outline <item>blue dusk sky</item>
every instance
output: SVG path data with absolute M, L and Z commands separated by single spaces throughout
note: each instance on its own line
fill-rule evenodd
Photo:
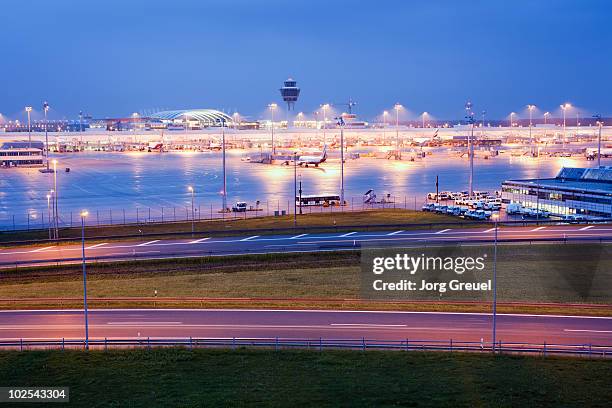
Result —
M 605 0 L 430 1 L 256 0 L 184 0 L 164 1 L 142 0 L 3 0 L 0 13 L 2 93 L 0 100 L 0 111 L 6 118 L 23 119 L 23 106 L 32 105 L 38 111 L 43 101 L 48 100 L 55 118 L 76 118 L 80 109 L 96 117 L 115 117 L 161 109 L 216 108 L 230 112 L 237 111 L 256 119 L 263 115 L 268 102 L 281 103 L 278 90 L 285 78 L 294 77 L 303 91 L 296 109 L 310 114 L 323 102 L 339 103 L 351 97 L 358 102 L 357 113 L 370 120 L 399 101 L 414 115 L 427 110 L 435 119 L 462 119 L 465 100 L 471 98 L 476 112 L 486 111 L 489 118 L 506 118 L 510 111 L 524 113 L 526 104 L 535 104 L 543 111 L 555 112 L 563 102 L 570 102 L 585 114 L 611 114 L 612 32 L 612 4 Z

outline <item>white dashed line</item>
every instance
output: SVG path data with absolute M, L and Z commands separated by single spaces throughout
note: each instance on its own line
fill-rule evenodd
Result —
M 195 244 L 203 242 L 210 239 L 210 237 L 205 237 L 207 238 L 203 238 L 199 239 L 189 242 L 189 244 Z
M 98 244 L 92 245 L 88 247 L 84 248 L 87 249 L 91 249 L 99 247 L 108 244 L 106 243 L 100 243 Z
M 31 251 L 27 251 L 30 252 L 39 252 L 49 249 L 54 248 L 54 246 L 48 246 L 50 247 L 45 247 L 36 249 Z
M 358 232 L 351 232 L 338 236 L 341 237 L 347 237 L 355 234 Z
M 404 232 L 404 230 L 400 230 L 398 231 L 393 232 L 386 234 L 389 236 L 391 236 L 399 234 L 403 232 Z
M 580 231 L 584 231 L 592 228 L 595 226 L 590 225 L 579 229 Z
M 535 228 L 530 231 L 533 232 L 539 231 L 546 228 L 546 226 L 542 226 Z
M 451 229 L 446 229 L 439 231 L 434 234 L 442 234 L 446 232 L 451 231 Z
M 297 239 L 305 236 L 309 234 L 300 234 L 295 236 L 294 236 L 289 239 Z
M 143 243 L 136 245 L 137 246 L 145 246 L 161 241 L 159 240 L 155 240 L 151 241 Z
M 245 241 L 249 241 L 259 237 L 259 235 L 254 235 L 256 236 L 253 236 L 241 239 L 240 241 L 244 242 Z

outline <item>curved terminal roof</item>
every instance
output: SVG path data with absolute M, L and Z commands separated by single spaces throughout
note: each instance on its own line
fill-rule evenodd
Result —
M 182 119 L 197 120 L 201 122 L 210 124 L 210 125 L 232 122 L 232 118 L 228 115 L 220 111 L 212 109 L 192 109 L 190 110 L 178 110 L 162 111 L 151 115 L 152 118 L 163 120 L 169 120 Z

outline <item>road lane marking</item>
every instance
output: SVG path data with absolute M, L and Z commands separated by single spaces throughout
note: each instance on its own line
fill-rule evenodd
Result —
M 105 324 L 110 325 L 164 325 L 182 325 L 183 323 L 184 322 L 172 321 L 166 321 L 168 322 L 162 321 L 157 322 L 155 321 L 122 321 L 118 322 L 108 322 Z
M 542 226 L 535 228 L 530 231 L 533 232 L 539 231 L 546 228 L 546 226 Z
M 579 229 L 580 231 L 584 231 L 592 228 L 595 226 L 590 225 Z
M 48 249 L 55 248 L 54 246 L 48 246 L 50 247 L 46 247 L 35 249 L 36 250 L 27 251 L 31 253 L 37 252 L 41 252 L 44 251 Z
M 358 232 L 351 232 L 338 236 L 341 237 L 347 237 L 355 234 Z
M 160 241 L 161 240 L 153 240 L 148 242 L 147 242 L 136 245 L 137 246 L 146 246 L 152 244 L 153 244 Z
M 382 324 L 360 323 L 331 323 L 330 326 L 345 326 L 343 327 L 349 326 L 347 327 L 354 326 L 358 326 L 377 327 L 405 327 L 408 325 L 402 324 Z
M 259 237 L 259 235 L 255 235 L 255 236 L 248 237 L 246 238 L 240 239 L 241 242 L 248 241 L 252 240 Z
M 487 233 L 494 231 L 496 228 L 494 227 L 489 229 L 488 229 L 482 232 Z
M 435 233 L 436 234 L 442 234 L 446 232 L 451 231 L 451 229 L 444 229 Z
M 87 249 L 91 249 L 99 247 L 108 244 L 106 243 L 100 243 L 98 244 L 92 245 L 88 247 L 84 248 Z
M 564 332 L 581 332 L 600 333 L 612 333 L 612 330 L 598 330 L 580 329 L 564 329 Z
M 396 235 L 401 233 L 405 231 L 406 230 L 401 230 L 393 232 L 386 234 L 389 236 Z
M 190 243 L 188 244 L 195 244 L 200 243 L 206 241 L 210 239 L 210 237 L 205 237 L 207 238 L 203 238 L 188 242 Z
M 297 239 L 305 236 L 309 234 L 304 233 L 306 234 L 300 234 L 292 237 L 289 239 Z

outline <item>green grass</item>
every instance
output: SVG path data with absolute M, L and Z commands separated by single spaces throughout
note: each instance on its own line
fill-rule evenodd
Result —
M 341 299 L 360 299 L 360 256 L 358 252 L 327 252 L 322 253 L 251 255 L 230 257 L 192 258 L 176 260 L 159 260 L 93 264 L 88 267 L 88 293 L 92 307 L 243 307 L 349 309 L 489 311 L 490 296 L 450 297 L 434 298 L 435 303 L 403 302 L 349 301 Z M 609 284 L 612 279 L 612 257 L 608 254 L 610 247 L 605 247 L 596 259 L 593 247 L 585 245 L 560 247 L 555 245 L 510 245 L 499 248 L 498 281 L 499 302 L 528 302 L 534 305 L 500 305 L 499 312 L 513 312 L 612 315 L 612 307 L 593 308 L 541 305 L 537 303 L 596 303 L 611 306 L 612 300 Z M 37 307 L 81 307 L 82 277 L 80 265 L 6 270 L 0 276 L 0 299 L 17 299 L 13 302 L 0 302 L 0 308 Z M 55 301 L 42 299 L 55 297 L 75 298 L 75 301 Z M 141 302 L 130 302 L 106 298 L 142 298 Z M 480 300 L 479 304 L 459 304 L 463 300 Z M 206 298 L 238 298 L 234 300 L 206 300 Z M 159 300 L 151 300 L 156 290 Z M 310 302 L 305 298 L 322 299 Z M 186 298 L 199 298 L 195 302 Z
M 340 232 L 343 226 L 353 226 L 442 223 L 468 223 L 460 218 L 426 212 L 398 209 L 391 209 L 345 212 L 335 209 L 331 212 L 327 209 L 321 213 L 304 214 L 298 217 L 298 228 L 307 227 L 337 227 Z M 244 219 L 234 218 L 230 213 L 227 220 L 205 220 L 195 223 L 195 231 L 199 233 L 206 232 L 213 232 L 224 235 L 231 235 L 234 231 L 256 229 L 282 229 L 294 231 L 294 221 L 293 216 L 282 216 L 276 217 L 270 216 Z M 181 222 L 179 223 L 166 223 L 119 225 L 113 226 L 91 227 L 86 228 L 86 236 L 105 237 L 117 235 L 178 233 L 176 232 L 191 233 L 192 222 Z M 49 234 L 46 230 L 36 231 L 4 232 L 0 234 L 0 242 L 8 242 L 47 239 Z M 65 228 L 60 230 L 60 238 L 81 238 L 81 228 Z
M 70 386 L 71 407 L 189 407 L 193 406 L 322 407 L 562 407 L 608 407 L 612 393 L 612 361 L 596 360 L 484 355 L 475 354 L 372 351 L 304 351 L 151 349 L 153 350 L 71 351 L 0 352 L 0 378 L 3 386 Z

